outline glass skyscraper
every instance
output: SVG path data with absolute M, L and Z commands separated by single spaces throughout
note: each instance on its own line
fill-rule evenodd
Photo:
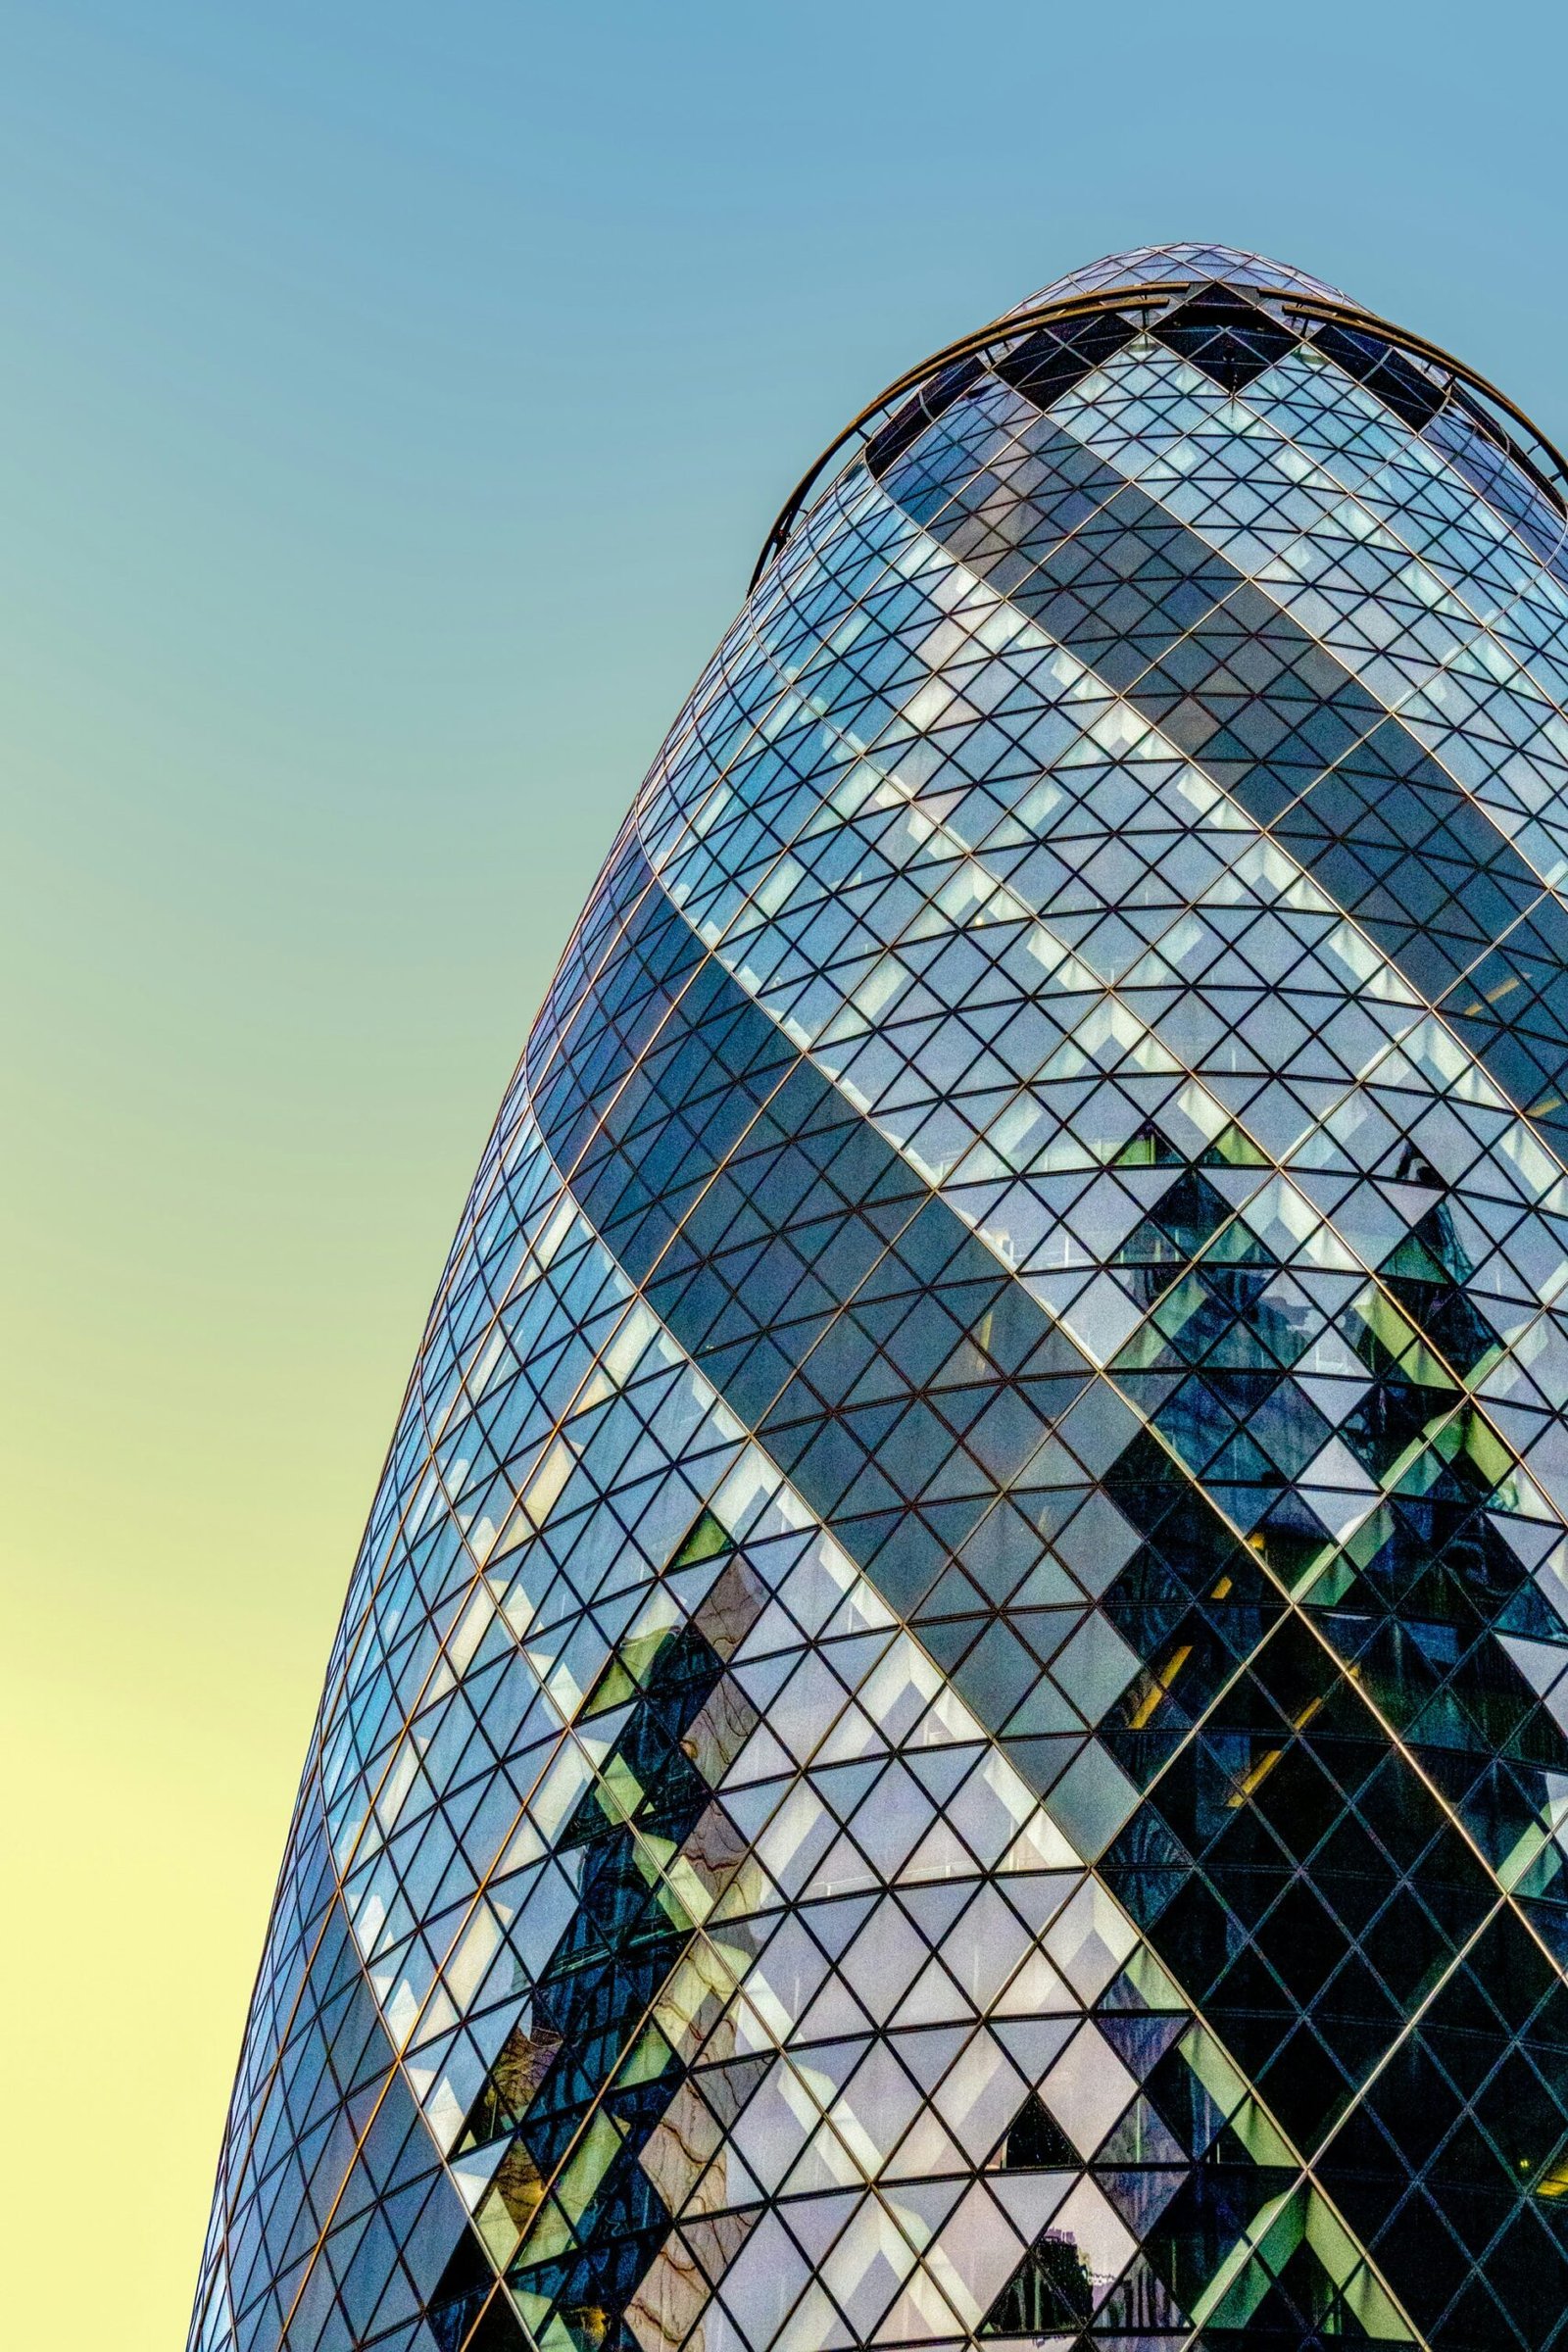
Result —
M 191 2338 L 194 2352 L 761 2352 L 1016 2344 L 1166 2352 L 1371 2343 L 1445 2352 L 1544 2352 L 1568 2343 L 1568 500 L 1562 462 L 1516 409 L 1458 363 L 1290 268 L 1187 244 L 1118 256 L 1062 280 L 893 386 L 798 492 L 612 848 L 500 1110 L 433 1305 L 331 1655 L 240 2060 Z

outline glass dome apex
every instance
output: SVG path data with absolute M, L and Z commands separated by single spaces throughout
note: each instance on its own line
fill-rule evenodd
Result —
M 1286 287 L 1333 299 L 1342 297 L 1340 289 L 1313 275 L 1262 254 L 1218 243 L 1188 241 L 1152 245 L 1108 255 L 1055 278 L 1013 308 L 1008 317 L 1080 293 L 1087 294 L 1111 286 L 1148 283 L 1175 277 L 1209 278 L 1240 285 Z

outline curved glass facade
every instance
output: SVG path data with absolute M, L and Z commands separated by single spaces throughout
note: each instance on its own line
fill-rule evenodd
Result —
M 1019 2343 L 1164 2352 L 1371 2342 L 1440 2352 L 1547 2352 L 1568 2327 L 1568 560 L 1551 462 L 1462 375 L 1298 272 L 1220 247 L 1118 256 L 1037 295 L 983 348 L 936 369 L 801 511 L 679 717 L 596 885 L 487 1145 L 421 1346 L 329 1665 L 240 2062 L 192 2332 L 192 2352 L 789 2352 Z

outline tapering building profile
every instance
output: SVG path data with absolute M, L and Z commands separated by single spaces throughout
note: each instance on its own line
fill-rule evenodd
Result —
M 1460 364 L 1296 270 L 1225 249 L 1174 244 L 1099 263 L 912 370 L 835 448 L 779 519 L 747 603 L 674 725 L 597 883 L 494 1127 L 431 1313 L 333 1648 L 244 2043 L 190 2341 L 198 2352 L 818 2352 L 846 2346 L 1205 2352 L 1368 2343 L 1431 2352 L 1549 2352 L 1568 2327 L 1568 480 L 1529 421 Z

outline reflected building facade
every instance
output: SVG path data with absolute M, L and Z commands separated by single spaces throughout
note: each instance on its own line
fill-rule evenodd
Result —
M 1459 365 L 1294 270 L 1216 247 L 1122 255 L 1059 282 L 894 387 L 794 500 L 608 858 L 496 1121 L 433 1305 L 332 1652 L 242 2051 L 191 2336 L 192 2352 L 823 2352 L 839 2346 L 1217 2352 L 1366 2342 L 1440 2352 L 1540 2352 L 1568 2342 L 1568 566 L 1560 461 L 1513 409 Z

